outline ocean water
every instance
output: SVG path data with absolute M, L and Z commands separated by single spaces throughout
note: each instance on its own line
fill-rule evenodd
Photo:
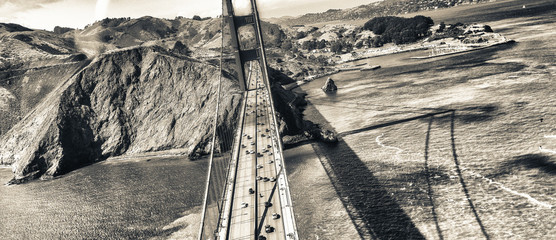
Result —
M 165 158 L 163 159 L 152 159 L 109 161 L 95 164 L 79 169 L 61 177 L 47 181 L 34 181 L 23 185 L 0 186 L 0 239 L 146 239 L 157 236 L 167 236 L 178 230 L 179 226 L 165 227 L 181 217 L 183 213 L 202 203 L 204 187 L 206 168 L 206 160 L 192 161 L 185 158 Z M 2 168 L 0 172 L 0 182 L 5 183 L 12 177 L 10 169 Z
M 351 64 L 381 65 L 380 70 L 344 72 L 330 76 L 339 88 L 335 94 L 326 94 L 320 88 L 328 77 L 317 79 L 300 87 L 311 104 L 305 112 L 306 117 L 334 130 L 342 137 L 340 143 L 331 147 L 324 144 L 313 144 L 316 151 L 325 160 L 326 168 L 350 215 L 358 220 L 357 230 L 363 234 L 378 236 L 379 238 L 396 239 L 404 236 L 417 239 L 475 239 L 489 237 L 494 239 L 548 239 L 555 234 L 556 98 L 552 90 L 556 89 L 556 5 L 550 1 L 532 1 L 542 6 L 534 8 L 531 5 L 521 8 L 519 0 L 500 9 L 488 8 L 488 14 L 476 9 L 474 11 L 464 11 L 467 21 L 477 14 L 482 22 L 517 43 L 496 46 L 478 51 L 421 60 L 411 59 L 412 56 L 428 55 L 427 51 L 408 52 L 356 61 Z M 456 11 L 452 15 L 431 11 L 435 22 L 457 19 Z M 521 9 L 528 6 L 537 11 L 518 14 Z

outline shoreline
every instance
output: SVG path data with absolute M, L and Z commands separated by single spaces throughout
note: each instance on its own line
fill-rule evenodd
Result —
M 495 43 L 484 46 L 482 46 L 474 48 L 462 50 L 448 53 L 440 54 L 429 56 L 422 56 L 410 57 L 410 59 L 428 59 L 438 57 L 453 55 L 457 54 L 462 53 L 470 52 L 484 49 L 496 46 L 513 43 L 517 43 L 516 42 L 515 40 L 505 40 L 507 41 L 499 42 Z
M 342 64 L 364 60 L 374 58 L 404 53 L 416 51 L 420 51 L 430 49 L 430 46 L 422 46 L 424 47 L 408 49 L 386 53 L 383 53 L 375 55 L 360 57 L 344 61 L 338 62 L 333 66 L 338 68 L 333 71 L 311 76 L 307 77 L 302 80 L 299 80 L 293 83 L 282 85 L 285 89 L 290 90 L 294 89 L 298 87 L 318 79 L 340 73 L 344 72 L 361 71 L 365 67 L 358 66 L 354 66 L 350 68 L 344 68 L 344 69 L 337 67 Z M 449 53 L 442 54 L 438 54 L 433 56 L 420 56 L 410 57 L 410 59 L 420 60 L 429 59 L 437 57 L 447 56 L 481 50 L 501 45 L 517 43 L 512 39 L 509 40 L 507 40 L 469 49 L 462 50 Z
M 159 151 L 139 153 L 133 153 L 128 155 L 124 155 L 116 156 L 108 158 L 103 161 L 99 161 L 99 163 L 105 162 L 106 163 L 117 162 L 138 161 L 147 160 L 160 159 L 178 157 L 183 157 L 190 160 L 185 152 L 186 148 L 179 148 L 177 149 L 163 150 Z

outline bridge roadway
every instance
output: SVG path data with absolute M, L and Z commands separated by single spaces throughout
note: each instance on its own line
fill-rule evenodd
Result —
M 282 170 L 280 147 L 278 146 L 272 116 L 272 111 L 267 88 L 264 83 L 260 71 L 251 70 L 246 97 L 241 135 L 239 139 L 239 154 L 235 181 L 228 190 L 232 198 L 231 205 L 228 204 L 229 218 L 224 225 L 220 235 L 227 231 L 227 239 L 255 239 L 256 229 L 260 227 L 260 234 L 270 240 L 277 239 L 287 239 L 284 227 L 284 218 L 282 212 L 283 207 L 281 202 L 288 193 L 284 192 L 287 187 L 284 177 L 278 177 Z M 271 228 L 271 232 L 266 232 L 268 224 Z

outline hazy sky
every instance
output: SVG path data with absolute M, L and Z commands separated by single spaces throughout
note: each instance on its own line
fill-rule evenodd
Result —
M 210 16 L 214 17 L 221 14 L 221 0 L 0 0 L 0 22 L 11 22 L 38 29 L 51 29 L 55 26 L 62 26 L 80 28 L 99 19 L 107 17 L 130 17 L 135 18 L 147 15 L 156 17 L 171 18 L 178 16 L 191 17 L 196 14 L 202 17 Z M 321 12 L 333 8 L 348 8 L 382 0 L 257 0 L 261 17 L 294 16 L 310 12 Z M 238 6 L 247 6 L 249 0 L 233 0 L 234 4 Z

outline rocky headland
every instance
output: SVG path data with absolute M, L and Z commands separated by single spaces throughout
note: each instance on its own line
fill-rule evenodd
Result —
M 206 63 L 175 54 L 158 47 L 133 48 L 99 56 L 79 72 L 63 82 L 58 88 L 54 90 L 24 118 L 0 138 L 0 164 L 11 165 L 14 173 L 14 182 L 41 177 L 48 177 L 63 174 L 76 168 L 113 156 L 171 149 L 183 149 L 183 154 L 194 155 L 206 153 L 210 134 L 210 127 L 215 106 L 218 72 L 217 68 Z M 237 107 L 241 98 L 236 82 L 224 77 L 222 88 L 231 93 L 223 96 L 221 100 L 226 110 L 221 113 L 223 128 L 230 128 L 238 114 Z

